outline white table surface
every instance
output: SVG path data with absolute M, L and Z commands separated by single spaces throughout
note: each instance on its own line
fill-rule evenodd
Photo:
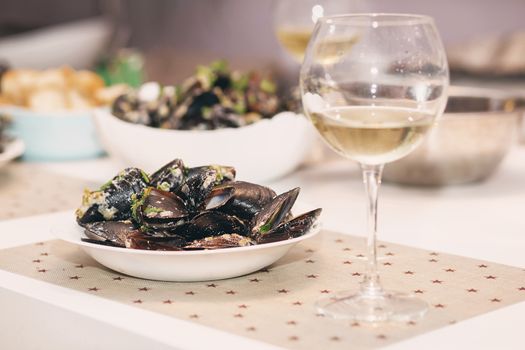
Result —
M 188 322 L 171 318 L 9 273 L 0 270 L 0 349 L 37 349 L 92 349 L 96 347 L 120 349 L 174 349 L 214 349 L 226 347 L 233 349 L 272 349 L 270 345 Z M 436 189 L 419 189 L 383 183 L 380 193 L 380 239 L 387 241 L 512 265 L 525 268 L 525 147 L 521 146 L 512 151 L 494 176 L 484 183 Z M 302 188 L 300 199 L 324 208 L 323 223 L 325 228 L 355 235 L 363 235 L 365 226 L 365 195 L 357 165 L 345 161 L 333 161 L 304 169 L 269 185 L 279 191 L 298 186 Z M 391 345 L 389 349 L 523 349 L 523 326 L 525 322 L 525 302 L 508 307 Z M 50 229 L 60 218 L 71 216 L 71 211 L 34 217 L 0 222 L 0 249 L 54 237 Z M 109 158 L 89 161 L 40 165 L 47 170 L 66 175 L 103 183 L 120 169 L 120 165 Z

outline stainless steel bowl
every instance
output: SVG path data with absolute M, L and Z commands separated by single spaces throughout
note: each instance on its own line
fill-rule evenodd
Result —
M 445 112 L 438 124 L 420 147 L 406 157 L 386 166 L 384 172 L 384 180 L 392 182 L 411 185 L 434 186 L 460 184 L 481 181 L 489 177 L 497 168 L 513 144 L 516 142 L 521 120 L 521 113 L 516 106 L 516 101 L 499 91 L 486 89 L 459 87 L 450 87 L 449 98 Z

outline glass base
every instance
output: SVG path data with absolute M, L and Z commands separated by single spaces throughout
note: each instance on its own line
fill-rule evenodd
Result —
M 414 321 L 422 318 L 428 310 L 428 304 L 424 301 L 413 296 L 392 292 L 383 292 L 379 294 L 371 296 L 349 291 L 344 291 L 322 298 L 317 301 L 316 306 L 319 313 L 338 319 L 349 319 L 364 322 L 376 323 L 392 321 L 397 322 L 403 322 Z

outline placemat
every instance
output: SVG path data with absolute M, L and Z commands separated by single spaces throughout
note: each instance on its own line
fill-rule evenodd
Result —
M 355 322 L 331 319 L 316 313 L 314 303 L 316 299 L 332 291 L 357 288 L 365 266 L 360 256 L 364 250 L 363 238 L 328 232 L 324 232 L 316 238 L 298 245 L 275 265 L 253 274 L 233 279 L 210 282 L 188 283 L 158 282 L 138 279 L 114 273 L 95 262 L 75 245 L 57 240 L 12 248 L 0 251 L 0 268 L 19 274 L 104 298 L 201 324 L 284 347 L 295 349 L 367 349 L 380 347 L 521 301 L 525 301 L 525 269 L 387 243 L 379 244 L 381 275 L 386 288 L 413 293 L 427 301 L 431 307 L 427 315 L 422 321 L 403 324 L 389 324 L 373 327 Z
M 84 188 L 92 188 L 97 187 L 95 184 L 65 176 L 57 175 L 43 169 L 35 163 L 19 163 L 15 162 L 10 164 L 4 169 L 0 169 L 0 220 L 16 218 L 47 213 L 75 208 L 79 206 L 81 198 Z

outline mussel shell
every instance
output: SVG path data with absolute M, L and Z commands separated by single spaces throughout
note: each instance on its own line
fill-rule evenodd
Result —
M 168 237 L 153 237 L 139 233 L 137 234 L 131 235 L 126 238 L 125 245 L 126 248 L 146 250 L 171 251 L 175 251 L 182 250 L 183 245 L 186 245 L 186 241 L 183 237 L 175 235 Z
M 249 233 L 249 229 L 245 222 L 236 217 L 217 211 L 204 211 L 193 218 L 189 224 L 187 231 L 183 233 L 188 240 L 193 240 L 211 236 L 219 236 L 224 234 L 235 233 L 242 235 L 246 235 Z
M 220 236 L 206 237 L 192 242 L 183 247 L 186 250 L 215 249 L 228 248 L 240 247 L 252 245 L 256 243 L 250 238 L 237 234 L 225 234 Z
M 239 181 L 225 183 L 215 187 L 210 193 L 205 202 L 205 208 L 208 210 L 216 209 L 228 214 L 233 215 L 245 220 L 252 220 L 255 215 L 267 204 L 275 197 L 276 193 L 271 189 L 267 187 L 247 182 Z
M 176 193 L 185 201 L 188 209 L 195 212 L 203 209 L 203 202 L 215 186 L 219 185 L 225 182 L 233 180 L 235 176 L 235 171 L 234 167 L 215 165 L 206 166 L 196 167 L 188 169 L 187 178 Z
M 280 224 L 287 218 L 300 192 L 300 188 L 298 187 L 277 196 L 262 208 L 255 216 L 252 221 L 252 234 L 256 234 L 262 232 L 267 232 L 278 226 Z
M 186 170 L 183 161 L 180 159 L 175 159 L 162 167 L 151 175 L 151 179 L 150 184 L 154 187 L 161 190 L 174 192 L 178 190 L 182 184 L 185 178 L 185 172 Z
M 188 209 L 192 211 L 198 211 L 199 207 L 215 185 L 218 175 L 216 170 L 209 168 L 203 168 L 201 169 L 190 169 L 187 177 L 185 181 L 177 192 L 177 193 L 185 202 Z
M 90 241 L 97 241 L 106 243 L 109 245 L 124 247 L 126 238 L 131 235 L 138 233 L 140 233 L 133 223 L 129 221 L 101 221 L 99 222 L 88 223 L 84 225 L 86 235 Z
M 291 220 L 281 224 L 272 230 L 265 233 L 259 233 L 254 236 L 257 244 L 261 244 L 274 242 L 299 237 L 307 233 L 313 227 L 321 213 L 322 209 L 319 208 L 298 216 Z
M 83 207 L 77 210 L 77 221 L 81 224 L 98 221 L 107 220 L 125 220 L 131 218 L 131 212 L 132 196 L 140 194 L 149 183 L 149 179 L 145 173 L 137 168 L 127 168 L 121 172 L 97 191 L 86 191 L 83 198 Z
M 172 193 L 156 189 L 149 186 L 143 193 L 141 197 L 134 202 L 132 211 L 134 219 L 143 231 L 154 230 L 174 230 L 179 226 L 186 222 L 188 215 L 184 201 L 176 195 Z

